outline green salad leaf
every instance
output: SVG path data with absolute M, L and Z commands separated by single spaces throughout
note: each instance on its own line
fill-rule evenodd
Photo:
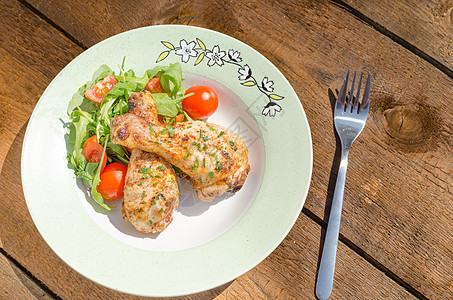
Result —
M 85 186 L 91 189 L 92 198 L 103 207 L 108 210 L 113 208 L 105 204 L 101 194 L 96 189 L 100 181 L 100 164 L 87 161 L 82 154 L 84 144 L 88 138 L 97 135 L 98 142 L 104 146 L 103 156 L 107 155 L 109 161 L 117 161 L 127 165 L 129 161 L 129 153 L 122 146 L 112 143 L 110 139 L 110 122 L 113 117 L 128 112 L 128 100 L 132 93 L 143 91 L 150 79 L 155 77 L 160 78 L 161 84 L 166 93 L 153 93 L 159 114 L 167 118 L 174 118 L 179 113 L 183 113 L 181 102 L 185 95 L 185 89 L 181 89 L 182 79 L 182 72 L 179 62 L 168 66 L 157 66 L 148 70 L 141 76 L 137 76 L 132 69 L 124 71 L 126 56 L 121 65 L 119 74 L 117 74 L 107 65 L 101 65 L 94 73 L 91 79 L 79 88 L 69 101 L 67 111 L 71 121 L 68 131 L 68 140 L 70 144 L 67 157 L 69 165 L 74 171 L 77 178 L 81 179 Z M 99 105 L 86 97 L 85 93 L 109 75 L 114 75 L 117 82 Z M 190 120 L 189 116 L 185 113 L 186 118 Z

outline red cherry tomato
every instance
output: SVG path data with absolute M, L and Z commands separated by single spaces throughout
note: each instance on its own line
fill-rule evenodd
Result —
M 160 78 L 151 78 L 147 84 L 145 88 L 147 90 L 151 92 L 161 93 L 165 93 L 166 92 L 163 88 L 161 84 Z
M 105 167 L 104 171 L 100 175 L 100 182 L 98 186 L 97 185 L 97 190 L 102 196 L 105 200 L 116 200 L 121 199 L 124 195 L 123 189 L 125 184 L 125 179 L 127 170 L 126 166 L 120 163 L 111 163 Z
M 88 162 L 98 163 L 101 161 L 102 155 L 104 149 L 103 148 L 97 141 L 97 136 L 95 135 L 86 140 L 82 152 L 82 154 Z M 101 172 L 103 171 L 106 165 L 107 161 L 107 155 L 104 155 L 104 157 L 103 161 L 101 165 Z
M 85 92 L 85 95 L 88 99 L 97 103 L 101 103 L 104 97 L 112 90 L 114 85 L 118 83 L 116 79 L 113 75 L 110 75 L 106 77 L 101 81 L 97 83 L 90 89 Z
M 212 115 L 216 110 L 218 106 L 218 96 L 212 88 L 205 86 L 194 86 L 186 90 L 186 94 L 194 93 L 193 95 L 183 99 L 182 104 L 183 109 L 191 118 L 198 119 L 203 119 L 208 117 Z
M 177 116 L 176 114 L 175 121 L 176 122 L 183 122 L 185 117 L 184 114 L 178 114 Z

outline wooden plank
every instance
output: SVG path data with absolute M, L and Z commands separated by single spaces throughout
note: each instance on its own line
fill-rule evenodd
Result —
M 344 0 L 345 3 L 369 18 L 381 26 L 400 37 L 443 64 L 451 70 L 453 70 L 453 2 L 440 0 L 430 1 L 426 0 L 422 1 L 374 1 L 368 0 L 362 1 Z
M 1 255 L 0 270 L 1 275 L 0 278 L 0 294 L 4 295 L 1 299 L 25 299 L 30 298 L 42 300 L 49 300 L 53 299 L 53 296 L 43 289 L 25 272 L 14 263 L 7 258 Z M 24 293 L 24 287 L 28 291 Z
M 19 47 L 13 52 L 6 51 L 9 47 L 8 42 L 2 42 L 1 47 L 2 62 L 0 70 L 0 88 L 6 94 L 2 98 L 2 103 L 8 107 L 8 119 L 0 118 L 0 125 L 4 128 L 8 127 L 9 131 L 2 136 L 5 142 L 2 146 L 1 158 L 0 189 L 3 198 L 0 204 L 0 218 L 2 222 L 0 233 L 2 247 L 20 263 L 29 270 L 58 296 L 68 299 L 140 299 L 138 297 L 122 294 L 100 286 L 86 279 L 68 267 L 49 249 L 36 230 L 28 213 L 21 189 L 20 176 L 20 156 L 26 121 L 37 98 L 57 71 L 74 55 L 80 50 L 51 28 L 19 5 L 8 6 L 2 5 L 0 10 L 6 24 L 14 24 L 6 17 L 18 15 L 26 17 L 28 22 L 20 23 L 31 31 L 22 34 L 36 37 L 34 49 L 42 49 L 48 46 L 46 55 L 34 56 L 45 64 L 50 63 L 47 58 L 66 50 L 59 64 L 54 64 L 49 74 L 41 74 L 36 70 L 33 62 L 27 61 L 21 53 L 24 49 Z M 297 298 L 313 294 L 321 228 L 303 214 L 291 233 L 274 253 L 255 269 L 230 284 L 211 291 L 183 298 L 188 299 L 203 299 L 216 297 L 220 299 L 241 298 Z M 340 244 L 337 277 L 334 295 L 340 298 L 346 297 L 353 298 L 359 295 L 370 298 L 391 297 L 401 299 L 412 299 L 411 295 L 345 246 Z M 29 81 L 34 81 L 34 91 L 22 94 L 23 110 L 14 109 L 17 99 L 14 93 L 14 89 L 25 90 Z M 17 280 L 8 285 L 3 282 L 12 278 L 10 273 L 1 283 L 1 287 L 7 290 L 16 289 L 20 286 Z M 54 32 L 46 40 L 38 38 L 42 32 Z M 3 25 L 1 31 L 4 36 L 10 31 Z M 12 77 L 17 84 L 13 85 L 5 81 Z M 351 268 L 354 268 L 355 275 L 351 277 Z M 26 298 L 21 294 L 19 298 Z
M 373 76 L 372 107 L 367 126 L 353 147 L 351 152 L 342 228 L 342 234 L 422 293 L 430 297 L 444 297 L 453 293 L 452 254 L 452 194 L 451 189 L 453 160 L 450 153 L 452 144 L 452 109 L 450 103 L 453 95 L 452 80 L 428 63 L 355 18 L 337 5 L 324 1 L 293 1 L 265 2 L 249 1 L 231 6 L 219 1 L 209 2 L 195 1 L 172 6 L 165 2 L 156 6 L 158 11 L 143 4 L 125 8 L 117 20 L 114 6 L 103 22 L 109 23 L 113 29 L 102 34 L 103 28 L 95 23 L 102 17 L 78 21 L 75 2 L 57 11 L 44 1 L 34 0 L 33 5 L 88 46 L 111 34 L 141 26 L 164 23 L 184 23 L 213 29 L 239 38 L 261 52 L 279 67 L 295 88 L 304 106 L 312 128 L 314 148 L 314 170 L 310 196 L 306 206 L 321 218 L 327 219 L 325 201 L 331 198 L 338 164 L 338 151 L 334 153 L 336 143 L 333 129 L 329 91 L 338 89 L 347 68 L 371 70 Z M 407 8 L 409 15 L 423 12 L 412 6 Z M 74 24 L 67 25 L 59 20 L 74 19 Z M 429 37 L 425 43 L 438 43 Z M 83 33 L 74 30 L 86 26 Z M 403 22 L 394 22 L 404 26 Z
M 13 268 L 10 264 L 8 260 L 4 255 L 0 254 L 0 298 L 5 299 L 34 299 L 33 295 L 22 282 L 18 277 L 15 272 Z
M 61 298 L 84 299 L 88 294 L 94 299 L 142 299 L 133 296 L 120 293 L 100 286 L 86 279 L 65 265 L 46 245 L 35 228 L 29 215 L 25 210 L 25 201 L 21 195 L 20 183 L 5 183 L 7 178 L 15 177 L 19 171 L 19 159 L 24 133 L 22 128 L 11 146 L 0 174 L 0 189 L 4 195 L 3 202 L 0 206 L 0 217 L 3 221 L 0 234 L 6 249 L 14 253 L 17 259 Z M 313 295 L 321 236 L 321 227 L 302 214 L 289 234 L 278 248 L 265 260 L 252 270 L 231 283 L 213 290 L 190 296 L 180 297 L 182 299 L 205 299 L 209 298 L 224 299 L 248 298 L 271 299 L 288 299 L 304 297 Z M 338 299 L 371 298 L 414 299 L 412 295 L 340 242 L 338 256 L 336 278 L 333 297 Z M 23 236 L 22 240 L 16 237 Z
M 1 203 L 0 216 L 3 221 L 0 235 L 6 248 L 18 255 L 21 262 L 60 297 L 74 299 L 85 299 L 88 294 L 94 299 L 142 299 L 142 298 L 124 294 L 102 287 L 86 279 L 65 265 L 48 247 L 39 235 L 28 213 L 24 210 L 25 204 L 23 197 L 17 197 L 20 192 L 20 184 L 4 186 L 4 180 L 18 172 L 19 157 L 24 131 L 21 130 L 12 145 L 4 164 L 4 171 L 0 175 L 0 188 L 4 195 L 4 201 L 7 205 Z M 318 257 L 322 228 L 302 213 L 293 229 L 278 248 L 265 260 L 252 270 L 231 283 L 206 292 L 179 298 L 183 299 L 244 299 L 248 298 L 259 299 L 294 299 L 302 297 L 311 297 L 314 293 Z M 340 242 L 338 253 L 336 279 L 332 298 L 359 299 L 365 298 L 376 299 L 382 298 L 405 299 L 414 299 L 414 296 Z M 26 238 L 17 239 L 18 234 Z M 15 224 L 24 224 L 20 228 Z
M 346 191 L 342 233 L 399 276 L 430 297 L 441 297 L 451 294 L 451 234 L 451 180 L 451 110 L 449 103 L 452 93 L 450 80 L 427 63 L 355 19 L 336 6 L 326 2 L 313 3 L 305 2 L 298 3 L 282 2 L 271 4 L 250 1 L 234 8 L 215 2 L 208 5 L 201 2 L 175 5 L 159 4 L 152 9 L 141 4 L 126 8 L 119 14 L 92 10 L 75 1 L 72 5 L 62 3 L 55 9 L 43 2 L 31 2 L 57 24 L 88 46 L 114 33 L 140 26 L 162 23 L 188 23 L 221 31 L 243 40 L 264 54 L 280 68 L 296 89 L 307 112 L 312 130 L 315 151 L 313 180 L 307 207 L 323 218 L 325 199 L 331 196 L 334 176 L 330 176 L 334 156 L 333 149 L 335 142 L 328 99 L 328 89 L 338 89 L 346 66 L 371 70 L 373 74 L 372 111 L 366 128 L 353 147 Z M 105 31 L 98 21 L 110 23 L 109 32 Z M 94 18 L 80 18 L 87 9 Z M 73 32 L 71 28 L 86 28 L 84 33 Z M 420 128 L 421 123 L 421 135 L 414 134 L 414 128 Z M 409 116 L 401 127 L 401 116 Z M 74 7 L 82 7 L 81 14 Z M 108 5 L 99 1 L 97 5 Z M 383 160 L 386 164 L 376 164 Z

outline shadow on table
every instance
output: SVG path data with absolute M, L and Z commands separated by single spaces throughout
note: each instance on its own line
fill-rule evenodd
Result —
M 318 253 L 318 259 L 316 276 L 315 283 L 315 288 L 316 290 L 317 279 L 317 275 L 319 271 L 319 267 L 321 259 L 322 251 L 324 244 L 326 232 L 326 225 L 328 222 L 330 214 L 335 186 L 341 159 L 341 143 L 338 135 L 336 131 L 334 123 L 332 122 L 332 129 L 335 135 L 335 141 L 336 141 L 334 157 L 331 168 L 330 173 L 329 179 L 326 199 L 324 213 L 324 215 L 321 226 L 322 224 L 320 243 Z M 334 115 L 334 111 L 336 100 L 338 94 L 338 90 L 333 91 L 333 90 L 329 88 L 328 93 L 329 100 L 331 105 L 332 119 L 333 121 Z M 316 296 L 314 289 L 314 294 L 316 298 Z

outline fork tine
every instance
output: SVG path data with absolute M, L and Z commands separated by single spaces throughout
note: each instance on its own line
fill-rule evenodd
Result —
M 348 81 L 349 81 L 349 68 L 346 75 L 346 76 L 342 85 L 339 92 L 336 103 L 336 109 L 344 109 L 346 97 Z
M 360 95 L 361 87 L 363 76 L 363 72 L 362 70 L 361 75 L 359 81 L 359 83 L 355 100 L 353 108 L 351 112 L 357 112 L 358 114 L 358 107 L 360 99 Z
M 360 106 L 360 112 L 365 111 L 368 113 L 369 107 L 370 98 L 371 80 L 371 75 L 369 72 L 368 75 L 367 82 L 366 82 L 364 94 L 361 105 Z
M 349 97 L 347 102 L 347 106 L 346 110 L 350 110 L 348 111 L 352 112 L 353 104 L 353 96 L 354 88 L 356 77 L 357 71 L 355 71 L 351 87 L 349 94 Z

